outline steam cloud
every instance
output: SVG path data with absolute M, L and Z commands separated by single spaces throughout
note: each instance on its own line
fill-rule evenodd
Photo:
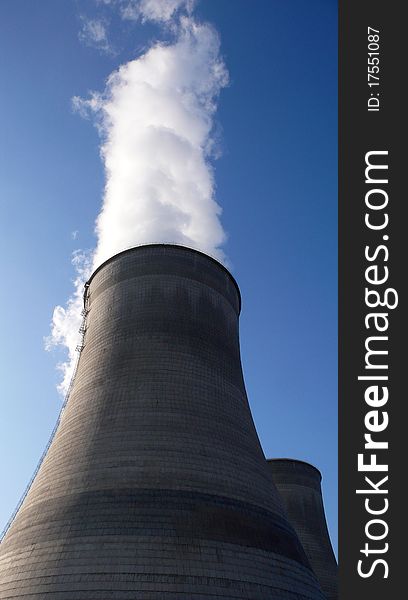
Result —
M 54 311 L 51 334 L 47 339 L 47 348 L 60 344 L 68 348 L 68 362 L 58 365 L 64 375 L 58 391 L 66 393 L 74 370 L 81 317 L 83 284 L 93 270 L 111 256 L 129 247 L 146 243 L 178 243 L 201 250 L 224 261 L 225 256 L 221 248 L 226 236 L 219 219 L 221 210 L 214 197 L 215 188 L 213 170 L 209 160 L 215 156 L 216 140 L 213 130 L 213 118 L 219 93 L 228 81 L 228 74 L 219 54 L 219 40 L 216 32 L 208 23 L 197 23 L 191 15 L 193 2 L 186 0 L 143 0 L 124 3 L 118 0 L 123 18 L 155 21 L 167 24 L 176 36 L 173 44 L 156 43 L 144 55 L 123 65 L 109 76 L 104 92 L 91 94 L 88 99 L 73 98 L 73 107 L 83 115 L 93 118 L 101 137 L 101 155 L 105 168 L 106 182 L 102 209 L 96 221 L 97 247 L 90 255 L 76 254 L 73 261 L 77 271 L 74 295 L 69 299 L 65 308 L 57 306 Z M 116 1 L 104 0 L 105 5 Z
M 181 8 L 185 8 L 190 15 L 195 4 L 194 0 L 128 0 L 124 2 L 120 0 L 122 6 L 121 13 L 123 18 L 131 20 L 136 20 L 140 19 L 144 22 L 149 20 L 164 23 L 170 21 L 176 12 Z M 109 3 L 114 2 L 118 0 L 105 0 Z

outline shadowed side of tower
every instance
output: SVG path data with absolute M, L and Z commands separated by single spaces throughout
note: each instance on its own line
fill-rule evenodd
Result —
M 142 246 L 116 255 L 98 268 L 89 281 L 86 304 L 88 313 L 84 341 L 74 385 L 53 441 L 29 492 L 0 547 L 0 598 L 32 600 L 212 600 L 216 598 L 255 600 L 322 600 L 323 596 L 295 532 L 286 519 L 254 427 L 246 395 L 240 360 L 238 329 L 240 298 L 236 283 L 226 269 L 208 256 L 190 249 L 168 245 Z
M 268 459 L 268 464 L 270 468 L 276 488 L 279 493 L 290 522 L 297 533 L 312 567 L 319 581 L 327 600 L 337 600 L 338 596 L 337 575 L 337 563 L 333 551 L 327 527 L 321 488 L 321 473 L 313 466 L 302 461 L 289 459 Z

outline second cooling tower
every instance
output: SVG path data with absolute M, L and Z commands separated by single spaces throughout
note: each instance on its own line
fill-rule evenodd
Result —
M 330 540 L 326 522 L 321 487 L 321 475 L 318 469 L 308 463 L 299 460 L 289 459 L 268 459 L 268 463 L 277 489 L 281 497 L 288 518 L 297 533 L 312 567 L 318 579 L 327 600 L 337 600 L 338 596 L 337 581 L 337 565 Z
M 0 548 L 0 598 L 40 600 L 202 600 L 226 599 L 259 600 L 323 600 L 323 595 L 293 527 L 288 523 L 257 437 L 246 395 L 241 368 L 238 331 L 240 296 L 235 281 L 224 267 L 204 254 L 178 246 L 154 245 L 127 250 L 104 263 L 90 279 L 86 300 L 87 317 L 85 337 L 75 381 L 59 427 L 35 480 Z

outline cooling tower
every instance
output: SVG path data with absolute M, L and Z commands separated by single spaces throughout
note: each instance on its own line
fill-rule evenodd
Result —
M 327 600 L 337 600 L 338 596 L 337 587 L 337 565 L 330 540 L 326 522 L 321 487 L 321 475 L 318 469 L 303 461 L 288 459 L 269 459 L 268 461 L 275 485 L 280 495 L 289 520 L 297 533 L 312 567 L 319 581 Z
M 200 252 L 173 245 L 148 245 L 125 251 L 108 260 L 94 272 L 86 289 L 86 329 L 75 381 L 55 436 L 28 494 L 0 546 L 0 598 L 18 600 L 211 600 L 220 599 L 271 600 L 323 600 L 322 592 L 296 535 L 285 516 L 254 427 L 246 395 L 240 361 L 238 330 L 240 295 L 234 279 L 222 265 Z

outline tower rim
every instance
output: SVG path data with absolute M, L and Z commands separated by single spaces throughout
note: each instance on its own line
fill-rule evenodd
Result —
M 297 464 L 304 465 L 315 471 L 318 476 L 320 481 L 322 480 L 322 474 L 320 470 L 314 465 L 311 463 L 304 460 L 300 459 L 285 457 L 280 457 L 278 458 L 267 458 L 267 462 L 274 462 L 279 463 L 277 462 L 286 463 L 293 463 Z
M 239 313 L 241 312 L 242 302 L 240 289 L 236 280 L 228 268 L 215 258 L 204 252 L 194 248 L 180 244 L 164 243 L 150 243 L 148 244 L 140 244 L 121 251 L 113 255 L 100 264 L 92 273 L 85 284 L 85 288 L 89 287 L 95 275 L 107 265 L 122 256 L 140 250 L 138 249 L 153 248 L 174 248 L 182 250 L 201 256 L 203 256 L 223 270 L 229 277 L 233 284 L 236 290 L 238 299 Z

